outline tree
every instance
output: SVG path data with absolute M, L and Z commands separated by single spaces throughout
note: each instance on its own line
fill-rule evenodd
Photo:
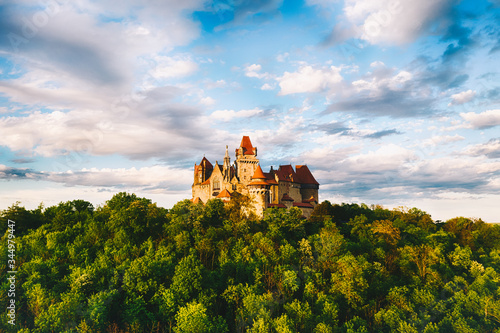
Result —
M 8 220 L 16 221 L 15 228 L 16 232 L 14 233 L 19 236 L 26 234 L 31 230 L 35 229 L 47 223 L 47 219 L 42 214 L 43 207 L 42 203 L 36 210 L 26 210 L 24 207 L 20 206 L 20 202 L 17 202 L 5 210 L 0 211 L 0 222 L 2 226 L 6 226 Z
M 192 302 L 183 307 L 181 307 L 176 315 L 176 320 L 177 324 L 175 328 L 174 327 L 174 332 L 179 333 L 207 333 L 212 330 L 212 326 L 208 317 L 206 308 L 201 304 L 196 302 Z
M 172 283 L 171 288 L 178 300 L 180 304 L 184 303 L 196 297 L 196 295 L 202 290 L 202 275 L 203 267 L 194 254 L 190 254 L 190 255 L 182 259 L 175 268 L 175 273 L 172 279 Z

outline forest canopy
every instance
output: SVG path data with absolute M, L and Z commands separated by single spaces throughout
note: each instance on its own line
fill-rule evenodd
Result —
M 55 206 L 30 210 L 15 204 L 1 212 L 2 226 L 7 226 L 8 220 L 15 221 L 16 263 L 16 326 L 9 325 L 5 310 L 8 299 L 8 229 L 2 235 L 0 303 L 5 307 L 0 322 L 0 331 L 39 332 L 344 332 L 500 332 L 500 226 L 475 219 L 456 217 L 445 222 L 433 221 L 429 214 L 416 208 L 385 209 L 379 206 L 323 202 L 316 207 L 310 219 L 304 219 L 299 209 L 268 209 L 261 219 L 250 213 L 244 196 L 226 204 L 215 198 L 204 205 L 185 200 L 168 209 L 159 207 L 149 199 L 126 193 L 118 193 L 99 208 L 84 200 L 68 201 Z

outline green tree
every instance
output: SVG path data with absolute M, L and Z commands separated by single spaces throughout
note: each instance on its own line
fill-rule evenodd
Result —
M 177 324 L 175 328 L 174 327 L 174 332 L 179 333 L 207 333 L 211 331 L 211 324 L 208 316 L 206 312 L 206 308 L 200 303 L 192 302 L 194 303 L 189 303 L 185 306 L 180 308 L 176 316 L 176 320 Z

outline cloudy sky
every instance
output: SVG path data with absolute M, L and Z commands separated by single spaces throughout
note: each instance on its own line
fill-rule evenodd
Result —
M 489 222 L 500 222 L 500 1 L 477 0 L 455 1 L 439 0 L 186 0 L 180 1 L 0 0 L 0 210 L 19 200 L 27 209 L 80 198 L 101 205 L 116 192 L 127 191 L 150 199 L 167 208 L 184 198 L 190 198 L 193 167 L 204 155 L 211 161 L 222 160 L 227 144 L 232 152 L 239 145 L 242 135 L 249 135 L 259 154 L 263 170 L 282 164 L 307 164 L 321 185 L 320 200 L 414 207 L 427 211 L 435 219 L 445 220 L 457 216 L 479 217 Z

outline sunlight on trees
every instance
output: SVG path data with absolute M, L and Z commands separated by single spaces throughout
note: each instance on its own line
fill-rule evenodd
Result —
M 243 195 L 228 204 L 216 199 L 200 205 L 184 199 L 169 209 L 159 207 L 148 199 L 125 193 L 118 193 L 99 208 L 83 200 L 74 200 L 29 211 L 17 203 L 1 212 L 0 220 L 15 219 L 19 226 L 16 236 L 16 307 L 18 311 L 17 331 L 24 332 L 293 332 L 333 333 L 360 332 L 497 332 L 500 325 L 500 226 L 485 223 L 479 219 L 459 217 L 435 224 L 429 214 L 416 208 L 385 209 L 381 206 L 323 202 L 318 205 L 309 220 L 303 219 L 299 209 L 269 209 L 261 219 L 257 218 Z M 10 286 L 4 269 L 1 274 L 1 299 L 5 304 Z M 7 232 L 2 235 L 2 263 L 8 263 Z M 0 318 L 0 331 L 9 332 L 7 317 Z

